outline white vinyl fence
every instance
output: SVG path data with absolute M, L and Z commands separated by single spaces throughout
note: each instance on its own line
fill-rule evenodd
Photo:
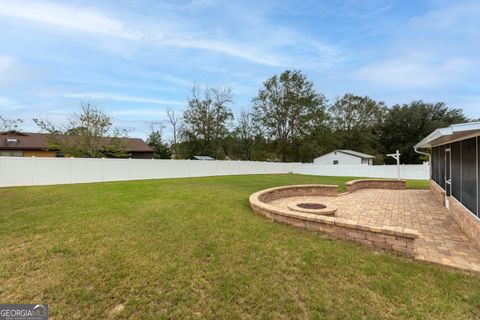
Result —
M 410 165 L 401 165 L 398 169 L 397 165 L 317 165 L 308 163 L 310 164 L 293 164 L 296 168 L 291 171 L 301 174 L 327 176 L 340 176 L 357 177 L 380 178 L 397 178 L 400 172 L 400 179 L 414 179 L 425 180 L 430 178 L 430 168 L 428 164 Z
M 93 159 L 71 158 L 0 157 L 0 187 L 13 186 L 46 185 L 131 180 L 230 175 L 293 173 L 315 175 L 364 177 L 397 178 L 397 165 L 381 166 L 353 165 L 349 166 L 333 165 L 320 165 L 296 163 L 283 163 L 244 161 L 208 161 L 186 160 L 156 160 L 134 159 Z M 406 165 L 401 167 L 401 178 L 410 179 L 429 179 L 429 165 Z

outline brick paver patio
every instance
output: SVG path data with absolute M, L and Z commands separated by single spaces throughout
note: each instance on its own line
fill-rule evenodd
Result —
M 284 198 L 272 201 L 271 204 L 286 208 L 288 204 L 294 201 L 319 202 L 336 206 L 338 210 L 334 216 L 353 220 L 363 224 L 377 226 L 390 226 L 414 229 L 419 232 L 419 238 L 415 240 L 415 259 L 442 264 L 468 270 L 480 271 L 480 253 L 451 217 L 449 213 L 434 196 L 430 190 L 396 190 L 374 189 L 364 189 L 335 197 L 296 197 Z

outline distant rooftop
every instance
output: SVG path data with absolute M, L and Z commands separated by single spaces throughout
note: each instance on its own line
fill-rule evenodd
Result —
M 363 153 L 351 150 L 340 149 L 336 149 L 326 154 L 328 154 L 332 152 L 339 152 L 366 159 L 372 159 L 376 157 L 374 156 Z M 325 154 L 318 157 L 317 158 L 324 156 Z
M 215 160 L 215 159 L 209 156 L 201 156 L 195 155 L 197 156 L 194 156 L 190 159 L 195 160 Z
M 4 132 L 0 132 L 0 150 L 44 150 L 48 149 L 48 134 L 42 133 L 21 132 L 14 130 Z M 141 138 L 121 138 L 127 140 L 127 152 L 153 152 L 153 149 L 146 144 Z M 105 145 L 109 144 L 111 138 L 107 137 L 101 138 L 101 143 Z M 68 135 L 64 137 L 68 140 Z

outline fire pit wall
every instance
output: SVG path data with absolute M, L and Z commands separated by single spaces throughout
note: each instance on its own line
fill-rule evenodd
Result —
M 254 211 L 266 217 L 275 221 L 303 228 L 324 234 L 332 238 L 341 239 L 407 256 L 414 256 L 414 240 L 419 237 L 417 231 L 404 228 L 385 226 L 381 227 L 364 225 L 359 224 L 355 221 L 333 216 L 325 216 L 301 212 L 296 212 L 269 204 L 270 201 L 286 197 L 301 196 L 337 196 L 338 192 L 338 186 L 328 185 L 299 185 L 295 186 L 291 186 L 268 189 L 252 194 L 249 199 L 251 207 Z M 402 184 L 396 181 L 390 184 L 382 182 L 380 184 L 370 183 L 365 183 L 361 180 L 357 180 L 350 183 L 357 190 L 363 187 L 374 188 L 379 185 L 383 185 L 392 189 L 400 189 Z M 403 181 L 403 188 L 406 186 Z
M 347 192 L 353 192 L 360 189 L 406 189 L 406 180 L 395 180 L 373 179 L 364 179 L 362 180 L 355 180 L 347 182 L 346 185 Z
M 268 202 L 282 198 L 288 197 L 303 196 L 338 196 L 338 186 L 334 185 L 316 185 L 297 185 L 282 187 L 273 188 L 262 191 L 258 194 L 258 199 L 264 203 Z

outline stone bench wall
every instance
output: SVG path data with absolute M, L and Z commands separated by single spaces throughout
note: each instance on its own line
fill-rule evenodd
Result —
M 363 179 L 361 180 L 355 180 L 347 182 L 346 185 L 347 192 L 353 192 L 360 189 L 406 189 L 406 180 L 397 180 L 375 179 Z
M 277 199 L 286 197 L 303 196 L 338 196 L 338 185 L 324 185 L 314 184 L 312 185 L 295 185 L 268 189 L 263 191 L 259 196 L 260 201 L 265 202 L 269 202 Z

